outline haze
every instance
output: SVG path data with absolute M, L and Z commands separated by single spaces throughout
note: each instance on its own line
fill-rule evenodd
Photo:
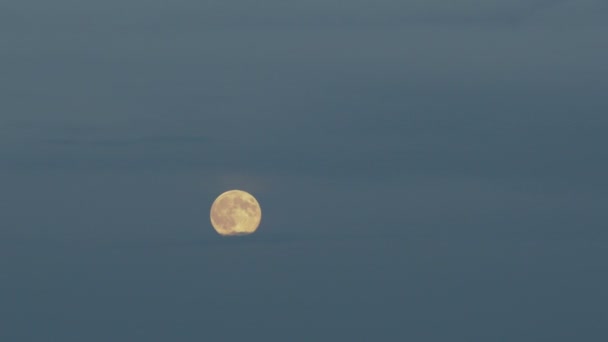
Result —
M 605 1 L 373 1 L 191 1 L 32 1 L 4 1 L 0 6 L 0 307 L 1 341 L 78 341 L 367 340 L 390 341 L 602 341 L 608 338 L 607 212 L 608 132 L 608 8 Z M 254 236 L 223 241 L 209 224 L 209 207 L 219 192 L 236 188 L 252 192 L 264 209 L 264 221 Z

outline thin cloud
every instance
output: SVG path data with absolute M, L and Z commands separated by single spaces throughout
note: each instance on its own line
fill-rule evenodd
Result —
M 45 139 L 41 142 L 51 145 L 76 146 L 90 146 L 113 147 L 121 147 L 139 145 L 148 145 L 152 144 L 159 145 L 204 144 L 209 143 L 210 139 L 204 136 L 144 136 L 146 137 L 126 138 L 117 138 L 113 139 L 93 138 L 89 139 L 81 138 L 61 138 Z

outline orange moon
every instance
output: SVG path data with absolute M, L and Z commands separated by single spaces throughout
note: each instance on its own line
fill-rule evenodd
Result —
M 250 194 L 244 191 L 238 190 L 231 190 L 223 193 L 216 198 L 212 205 L 210 213 L 210 217 L 212 225 L 218 234 L 225 236 L 246 235 L 253 233 L 256 231 L 261 221 L 261 208 L 257 200 Z

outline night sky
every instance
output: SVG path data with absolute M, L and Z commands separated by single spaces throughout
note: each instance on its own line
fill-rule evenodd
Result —
M 420 0 L 198 1 L 192 0 L 24 1 L 0 1 L 0 340 L 5 341 L 324 341 L 607 341 L 608 331 L 608 3 L 604 0 Z M 264 211 L 257 233 L 243 237 L 220 237 L 210 225 L 209 208 L 220 192 L 239 188 L 255 195 Z

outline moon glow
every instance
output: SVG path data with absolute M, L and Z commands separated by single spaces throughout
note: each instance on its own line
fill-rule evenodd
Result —
M 250 234 L 256 231 L 261 221 L 261 207 L 255 198 L 250 194 L 244 191 L 238 190 L 231 190 L 223 193 L 216 198 L 212 205 L 210 213 L 210 217 L 212 225 L 218 234 L 225 236 L 244 235 Z

